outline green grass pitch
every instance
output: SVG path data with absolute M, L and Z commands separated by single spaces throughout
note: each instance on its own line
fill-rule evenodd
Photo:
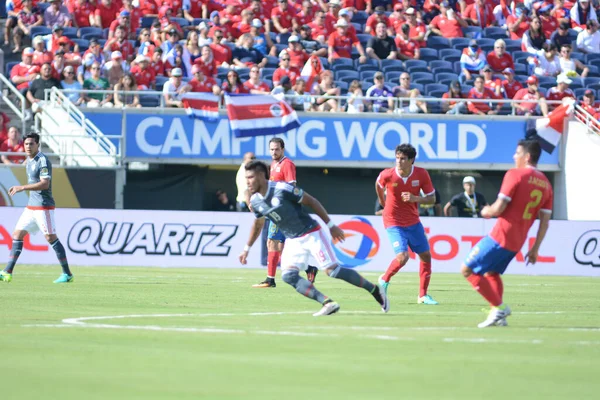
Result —
M 440 306 L 417 305 L 418 275 L 400 272 L 390 286 L 391 312 L 385 315 L 367 292 L 320 274 L 315 286 L 341 304 L 340 314 L 319 318 L 311 316 L 320 306 L 299 295 L 279 279 L 277 289 L 254 289 L 249 286 L 264 278 L 264 270 L 242 269 L 74 268 L 75 283 L 64 285 L 52 284 L 61 268 L 18 265 L 11 283 L 0 282 L 0 399 L 303 399 L 579 399 L 598 398 L 600 391 L 600 278 L 505 276 L 505 301 L 514 309 L 507 328 L 478 329 L 475 325 L 485 319 L 483 299 L 457 274 L 433 274 L 430 291 Z M 375 282 L 378 274 L 370 273 L 365 276 Z

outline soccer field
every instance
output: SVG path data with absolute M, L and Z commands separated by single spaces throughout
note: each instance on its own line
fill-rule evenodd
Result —
M 277 289 L 253 289 L 249 286 L 264 277 L 264 271 L 245 269 L 74 268 L 75 283 L 66 285 L 51 284 L 61 269 L 19 265 L 11 283 L 0 283 L 2 304 L 0 361 L 1 399 L 348 399 L 557 399 L 595 398 L 600 392 L 600 280 L 595 278 L 506 276 L 505 299 L 514 311 L 506 328 L 477 329 L 475 325 L 485 319 L 482 298 L 457 274 L 434 274 L 429 292 L 442 304 L 435 306 L 417 305 L 418 275 L 400 272 L 390 286 L 391 312 L 384 315 L 370 295 L 341 281 L 318 275 L 316 286 L 341 304 L 341 311 L 334 316 L 317 318 L 310 315 L 321 306 L 302 297 L 279 279 Z M 374 282 L 378 275 L 371 273 L 366 277 Z

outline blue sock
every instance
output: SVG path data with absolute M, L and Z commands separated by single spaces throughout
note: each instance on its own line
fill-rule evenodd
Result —
M 54 242 L 50 244 L 53 248 L 57 256 L 59 262 L 62 268 L 63 272 L 64 273 L 68 275 L 72 275 L 71 271 L 70 271 L 66 255 L 66 252 L 61 242 L 58 239 Z
M 4 272 L 11 273 L 12 275 L 13 270 L 18 259 L 22 251 L 23 247 L 23 241 L 21 240 L 13 240 L 12 244 L 12 248 L 10 252 L 9 259 L 9 260 L 5 269 L 4 268 Z

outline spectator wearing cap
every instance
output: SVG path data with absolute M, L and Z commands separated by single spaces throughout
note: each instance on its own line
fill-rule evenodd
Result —
M 263 23 L 258 18 L 254 18 L 251 23 L 249 35 L 250 34 L 254 40 L 254 47 L 263 54 L 269 54 L 269 48 L 275 47 L 272 41 L 270 34 L 263 32 Z M 266 24 L 265 26 L 270 25 Z
M 178 43 L 182 36 L 178 30 L 173 26 L 169 25 L 168 29 L 164 33 L 166 36 L 166 40 L 162 42 L 161 47 L 163 51 L 163 61 L 167 61 L 167 57 L 169 56 L 174 48 Z M 188 55 L 189 57 L 189 52 Z
M 121 78 L 118 83 L 114 85 L 114 103 L 115 107 L 124 108 L 140 108 L 142 107 L 139 101 L 139 94 L 127 93 L 125 92 L 134 92 L 138 90 L 138 86 L 133 75 L 129 73 L 125 73 Z
M 466 102 L 458 99 L 465 99 L 466 97 L 462 92 L 460 82 L 455 80 L 450 83 L 449 87 L 449 91 L 443 94 L 442 99 L 450 99 L 442 102 L 442 109 L 446 114 L 450 114 L 455 115 L 468 113 L 467 112 Z
M 45 63 L 51 62 L 53 58 L 53 54 L 46 50 L 46 45 L 42 36 L 38 35 L 33 39 L 32 43 L 34 50 L 32 61 L 34 65 L 40 66 Z
M 482 194 L 475 191 L 476 181 L 474 177 L 470 176 L 466 176 L 463 180 L 463 187 L 464 191 L 452 197 L 450 201 L 444 206 L 444 215 L 448 217 L 455 212 L 457 217 L 462 218 L 477 218 L 481 217 L 481 209 L 488 204 L 485 198 Z
M 336 87 L 333 78 L 332 72 L 328 70 L 323 70 L 320 74 L 320 82 L 312 88 L 311 92 L 319 97 L 315 98 L 315 106 L 317 111 L 328 112 L 339 112 L 339 101 L 331 96 L 340 96 L 341 93 L 340 88 Z
M 544 97 L 539 90 L 538 86 L 539 82 L 537 76 L 533 75 L 527 79 L 527 88 L 518 89 L 512 100 L 520 100 L 521 102 L 517 103 L 513 103 L 513 107 L 518 115 L 541 115 L 548 116 L 548 106 Z
M 308 24 L 312 38 L 322 44 L 326 44 L 328 39 L 333 31 L 331 28 L 331 31 L 326 21 L 325 12 L 321 10 L 317 10 L 315 13 L 314 21 Z
M 51 27 L 56 24 L 63 26 L 71 26 L 72 18 L 70 14 L 68 9 L 63 5 L 61 0 L 49 0 L 50 6 L 45 9 L 44 14 L 44 23 L 47 27 Z
M 277 86 L 284 75 L 290 78 L 291 85 L 295 85 L 296 79 L 300 77 L 300 69 L 296 67 L 291 66 L 291 58 L 289 54 L 285 49 L 279 55 L 280 60 L 279 67 L 274 72 L 272 80 L 273 80 L 273 85 Z
M 491 26 L 495 24 L 495 19 L 492 7 L 484 0 L 475 0 L 474 3 L 467 6 L 464 12 L 464 16 L 465 20 L 471 25 L 481 27 L 482 29 Z
M 135 59 L 131 67 L 130 71 L 134 78 L 137 84 L 136 90 L 155 90 L 155 85 L 156 75 L 154 70 L 150 66 L 149 60 L 146 56 L 142 55 L 138 55 Z
M 115 31 L 118 26 L 125 28 L 126 39 L 135 39 L 135 31 L 131 23 L 131 16 L 130 11 L 124 10 L 119 13 L 117 18 L 113 21 L 111 23 L 109 28 L 109 32 L 108 39 L 112 39 L 115 35 Z
M 395 43 L 397 47 L 397 56 L 399 60 L 420 59 L 420 46 L 418 42 L 414 40 L 409 38 L 410 27 L 407 23 L 402 26 L 401 32 L 397 35 L 395 39 Z
M 226 78 L 222 83 L 221 88 L 222 92 L 237 94 L 244 94 L 248 93 L 247 89 L 245 88 L 241 79 L 238 72 L 232 69 L 228 71 Z
M 572 40 L 569 34 L 570 23 L 565 21 L 561 21 L 557 30 L 551 35 L 550 39 L 550 43 L 554 44 L 558 50 L 559 49 L 562 48 L 562 45 L 565 44 L 571 45 Z
M 226 192 L 220 189 L 216 191 L 216 195 L 212 209 L 212 211 L 223 212 L 227 212 L 236 211 L 236 207 L 234 203 L 230 201 L 228 197 Z
M 556 31 L 559 25 L 558 21 L 555 17 L 551 15 L 551 10 L 553 9 L 553 5 L 548 3 L 543 3 L 541 7 L 538 9 L 537 14 L 540 17 L 542 25 L 542 30 L 546 38 L 550 38 L 552 34 Z
M 208 7 L 208 2 L 201 0 L 183 0 L 182 3 L 183 17 L 191 23 L 194 23 L 194 19 L 201 18 L 209 14 Z
M 392 89 L 394 96 L 398 98 L 399 104 L 395 111 L 396 113 L 413 114 L 421 112 L 424 113 L 428 113 L 427 104 L 423 101 L 417 100 L 421 95 L 420 90 L 411 88 L 411 79 L 409 73 L 403 72 L 399 77 L 400 85 Z M 406 99 L 408 99 L 408 107 L 406 104 Z
M 62 78 L 62 73 L 66 66 L 67 66 L 65 62 L 65 56 L 64 52 L 59 50 L 55 54 L 52 61 L 50 62 L 52 69 L 52 76 L 56 79 L 60 81 Z
M 388 18 L 390 22 L 389 29 L 389 33 L 392 37 L 396 34 L 401 32 L 402 25 L 406 24 L 406 19 L 403 13 L 404 7 L 402 3 L 396 3 L 393 8 L 393 11 Z
M 84 55 L 82 65 L 77 68 L 77 79 L 82 86 L 86 79 L 90 79 L 92 75 L 91 70 L 92 66 L 96 61 L 100 66 L 104 65 L 94 59 L 94 55 L 89 53 Z
M 71 1 L 66 4 L 72 16 L 73 25 L 78 28 L 85 27 L 90 27 L 94 22 L 94 16 L 95 6 L 87 0 L 78 0 L 74 1 Z
M 300 70 L 308 60 L 309 56 L 300 43 L 300 37 L 296 35 L 292 35 L 288 40 L 288 48 L 285 50 L 290 58 L 290 66 L 296 68 Z
M 290 33 L 298 29 L 298 23 L 296 19 L 296 10 L 292 7 L 290 7 L 287 0 L 277 0 L 278 6 L 273 8 L 271 15 L 271 23 L 273 24 L 274 32 L 282 34 Z
M 135 50 L 132 44 L 127 39 L 127 27 L 126 27 L 120 25 L 115 28 L 114 36 L 105 43 L 104 50 L 105 53 L 110 54 L 115 51 L 119 51 L 122 55 L 124 59 L 129 61 L 133 60 L 135 54 Z
M 223 40 L 224 36 L 222 30 L 219 29 L 214 32 L 213 40 L 214 38 L 214 43 L 210 44 L 210 47 L 213 53 L 214 57 L 217 67 L 223 66 L 224 67 L 228 67 L 232 62 L 232 51 L 229 46 L 223 44 Z
M 471 40 L 468 47 L 463 50 L 460 60 L 461 68 L 461 78 L 468 80 L 472 79 L 471 78 L 471 74 L 478 74 L 487 64 L 487 60 L 484 52 L 480 49 L 478 44 L 476 40 Z
M 372 100 L 366 101 L 365 102 L 370 105 L 373 112 L 386 112 L 391 113 L 394 109 L 394 98 L 392 90 L 385 85 L 383 72 L 376 72 L 373 79 L 374 85 L 368 88 L 364 96 Z
M 494 92 L 484 86 L 484 78 L 481 76 L 476 76 L 474 82 L 474 87 L 470 91 L 468 97 L 469 99 L 484 100 L 495 100 L 499 98 Z M 496 115 L 502 106 L 499 102 L 492 106 L 490 103 L 484 102 L 474 102 L 468 101 L 468 109 L 472 114 L 483 115 Z
M 13 126 L 9 128 L 7 140 L 0 142 L 0 152 L 13 153 L 23 153 L 25 152 L 19 129 Z M 22 164 L 26 159 L 26 155 L 4 155 L 0 158 L 3 164 Z
M 522 38 L 525 33 L 529 28 L 530 22 L 529 11 L 522 2 L 516 5 L 513 13 L 507 16 L 506 23 L 507 27 L 510 34 L 510 38 L 514 40 L 518 40 Z
M 79 52 L 79 46 L 72 41 L 68 37 L 64 36 L 59 39 L 58 43 L 59 43 L 60 47 L 59 51 L 64 52 L 64 60 L 67 65 L 71 65 L 76 66 L 80 65 L 82 61 L 81 56 Z M 71 46 L 76 46 L 72 51 Z
M 439 6 L 440 13 L 432 19 L 429 25 L 431 32 L 439 36 L 450 38 L 454 38 L 465 37 L 462 28 L 468 26 L 468 23 L 461 17 L 460 13 L 457 13 L 452 9 L 447 1 L 442 1 Z
M 584 93 L 580 106 L 593 117 L 597 120 L 600 119 L 600 113 L 598 109 L 598 105 L 595 101 L 595 95 L 593 90 L 587 89 Z
M 383 23 L 386 28 L 392 25 L 391 24 L 389 19 L 385 13 L 385 8 L 382 6 L 377 6 L 374 13 L 369 16 L 365 24 L 365 28 L 364 32 L 369 33 L 374 36 L 376 35 L 376 28 L 379 23 Z
M 122 6 L 119 12 L 119 15 L 125 11 L 129 12 L 130 17 L 129 20 L 130 27 L 132 31 L 131 39 L 135 39 L 135 35 L 137 31 L 141 25 L 141 18 L 145 15 L 141 13 L 140 9 L 132 4 L 132 0 L 122 0 Z
M 274 88 L 271 92 L 271 95 L 275 96 L 279 99 L 282 99 L 288 103 L 293 109 L 303 110 L 303 103 L 302 99 L 298 98 L 296 93 L 292 87 L 293 86 L 289 77 L 285 76 L 281 80 L 277 86 L 276 84 Z
M 309 55 L 315 55 L 319 57 L 327 57 L 328 48 L 321 48 L 321 43 L 316 40 L 312 37 L 312 33 L 310 25 L 303 25 L 300 29 L 300 43 L 305 52 Z
M 347 34 L 353 38 L 357 38 L 357 31 L 356 29 L 351 22 L 352 14 L 353 16 L 352 12 L 347 9 L 343 9 L 338 12 L 339 18 L 345 19 L 348 23 L 348 27 Z
M 261 69 L 267 64 L 267 59 L 263 53 L 254 48 L 254 38 L 249 34 L 245 34 L 240 38 L 241 44 L 240 46 L 236 46 L 232 53 L 233 65 L 240 67 L 246 67 L 254 65 L 258 65 Z
M 298 26 L 302 26 L 307 24 L 314 20 L 314 9 L 313 5 L 310 0 L 302 0 L 302 6 L 301 10 L 297 13 L 296 17 L 297 23 L 298 21 Z
M 596 54 L 600 53 L 600 32 L 598 32 L 598 22 L 595 20 L 590 20 L 585 24 L 585 29 L 580 32 L 577 37 L 576 41 L 577 49 L 581 52 L 591 54 Z
M 587 66 L 577 59 L 571 59 L 571 46 L 567 44 L 562 46 L 559 59 L 561 67 L 561 73 L 567 74 L 569 76 L 577 76 L 577 70 L 581 70 L 581 77 L 587 77 L 589 72 L 589 68 Z
M 197 34 L 197 45 L 201 47 L 205 45 L 210 45 L 213 41 L 211 37 L 209 37 L 209 32 L 210 28 L 206 22 L 202 21 L 198 25 L 197 31 L 189 31 L 192 32 L 196 32 Z M 189 32 L 188 34 L 188 40 L 190 39 Z
M 250 70 L 250 76 L 248 80 L 244 82 L 244 86 L 249 93 L 254 94 L 270 94 L 271 90 L 270 86 L 265 82 L 260 79 L 260 70 L 257 66 L 253 66 Z
M 60 47 L 60 44 L 58 43 L 59 39 L 63 37 L 64 30 L 62 26 L 56 24 L 52 28 L 52 33 L 43 37 L 46 43 L 47 50 L 54 54 Z
M 192 70 L 193 78 L 187 83 L 190 87 L 192 92 L 208 93 L 212 93 L 216 95 L 220 95 L 221 91 L 217 83 L 213 77 L 205 75 L 203 69 L 198 65 L 193 65 Z
M 119 14 L 119 7 L 114 0 L 102 0 L 98 2 L 96 7 L 94 25 L 103 29 L 110 27 L 111 23 L 115 20 L 115 16 Z
M 541 21 L 539 17 L 535 16 L 531 20 L 529 29 L 523 34 L 521 46 L 522 50 L 530 53 L 534 54 L 543 49 L 544 44 L 546 44 L 546 38 L 543 32 L 541 25 Z
M 597 15 L 594 8 L 590 6 L 590 0 L 577 0 L 574 4 L 570 12 L 570 16 L 572 28 L 578 31 L 583 31 L 587 29 L 587 25 L 588 21 L 594 21 L 598 23 Z
M 507 68 L 514 69 L 514 62 L 512 57 L 506 50 L 506 45 L 505 41 L 501 39 L 497 39 L 494 44 L 494 50 L 489 52 L 486 59 L 489 66 L 494 72 L 499 72 L 503 71 Z
M 533 66 L 535 75 L 540 76 L 556 76 L 560 73 L 561 69 L 560 61 L 557 55 L 557 50 L 553 43 L 545 44 L 543 49 L 527 59 L 529 64 Z
M 352 54 L 352 47 L 356 48 L 359 54 L 359 62 L 363 64 L 367 60 L 364 49 L 357 38 L 352 38 L 347 34 L 348 22 L 341 17 L 336 24 L 336 31 L 328 37 L 328 60 L 330 64 L 333 64 L 333 60 L 337 58 L 351 58 Z
M 325 16 L 325 21 L 328 27 L 331 32 L 335 31 L 335 26 L 337 22 L 340 18 L 339 13 L 341 9 L 341 0 L 330 0 L 327 4 L 327 12 Z
M 129 69 L 128 65 L 123 59 L 122 55 L 119 51 L 115 51 L 111 53 L 111 60 L 104 65 L 102 69 L 103 74 L 109 82 L 110 86 L 113 87 L 121 80 L 123 76 Z
M 507 68 L 502 72 L 505 78 L 502 82 L 503 91 L 507 99 L 513 99 L 518 91 L 523 88 L 521 83 L 515 79 L 515 71 L 511 68 Z
M 42 25 L 44 21 L 38 9 L 33 7 L 32 0 L 26 0 L 22 2 L 22 8 L 16 18 L 16 25 L 12 30 L 12 35 L 14 46 L 13 53 L 18 53 L 22 51 L 22 46 L 23 36 L 30 35 L 32 27 Z M 8 40 L 8 36 L 5 36 L 5 40 Z
M 181 99 L 181 95 L 189 91 L 192 88 L 183 81 L 183 71 L 179 68 L 172 69 L 170 79 L 164 84 L 163 89 L 163 95 L 165 106 L 169 107 L 173 107 L 182 108 L 183 106 Z
M 16 87 L 20 91 L 24 94 L 29 86 L 30 82 L 36 78 L 40 70 L 40 67 L 33 64 L 32 62 L 34 51 L 31 47 L 26 47 L 22 53 L 22 61 L 11 68 L 10 76 L 10 80 Z
M 369 57 L 377 60 L 390 59 L 397 59 L 397 47 L 394 40 L 388 36 L 387 27 L 382 21 L 376 25 L 376 36 L 369 39 L 366 48 L 366 52 Z
M 573 81 L 565 74 L 559 74 L 557 77 L 557 86 L 551 88 L 547 91 L 546 96 L 548 101 L 561 101 L 565 98 L 571 98 L 575 99 L 576 97 L 573 91 L 568 87 Z M 551 111 L 559 105 L 554 104 L 549 107 Z
M 78 106 L 82 104 L 84 100 L 80 92 L 83 88 L 80 82 L 76 78 L 75 74 L 75 70 L 73 66 L 66 66 L 62 71 L 62 80 L 60 81 L 61 89 L 70 91 L 64 94 L 74 104 Z
M 421 22 L 417 21 L 417 14 L 414 8 L 410 7 L 404 12 L 407 17 L 407 22 L 410 28 L 409 33 L 409 38 L 414 40 L 418 43 L 420 47 L 426 47 L 425 36 L 427 32 L 427 26 Z
M 212 51 L 210 46 L 203 46 L 201 50 L 201 56 L 194 61 L 194 65 L 198 65 L 202 70 L 203 74 L 208 77 L 215 77 L 218 71 L 216 62 Z
M 499 98 L 503 97 L 502 91 L 502 87 L 501 80 L 493 77 L 493 71 L 488 64 L 481 70 L 481 76 L 485 77 L 484 78 L 484 87 L 492 91 Z
M 44 63 L 40 69 L 40 77 L 32 81 L 26 94 L 27 101 L 33 106 L 31 108 L 34 113 L 41 110 L 45 103 L 45 91 L 54 88 L 61 88 L 59 81 L 52 77 L 52 68 L 50 63 Z

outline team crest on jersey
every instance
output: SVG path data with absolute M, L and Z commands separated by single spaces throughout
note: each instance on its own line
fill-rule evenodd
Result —
M 47 168 L 43 168 L 40 170 L 40 174 L 44 175 L 47 174 L 48 174 L 48 170 Z
M 280 205 L 280 200 L 278 198 L 274 197 L 275 198 L 272 198 L 271 202 L 272 206 L 274 206 L 275 207 Z
M 419 180 L 413 180 L 412 182 L 412 186 L 414 187 L 418 187 L 419 185 Z
M 300 193 L 300 189 L 296 188 L 294 188 L 293 193 L 294 195 L 298 196 Z
M 395 182 L 391 185 L 394 187 L 397 187 L 398 185 L 399 184 Z
M 271 113 L 274 117 L 281 117 L 283 114 L 283 108 L 278 104 L 274 104 L 270 107 L 270 111 Z

